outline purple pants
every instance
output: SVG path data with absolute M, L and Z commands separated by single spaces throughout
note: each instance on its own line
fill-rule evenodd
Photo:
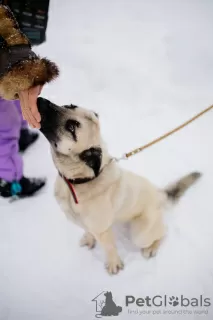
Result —
M 14 101 L 8 101 L 0 98 L 0 178 L 10 182 L 14 180 L 20 180 L 23 174 L 23 164 L 22 159 L 19 153 L 19 144 L 20 130 L 27 127 L 27 123 L 23 120 L 21 112 L 20 105 L 18 100 Z

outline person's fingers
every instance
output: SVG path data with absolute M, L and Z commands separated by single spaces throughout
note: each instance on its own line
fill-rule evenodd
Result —
M 39 87 L 39 91 L 38 95 L 40 95 L 41 91 L 42 91 L 43 87 L 41 84 Z
M 30 126 L 34 128 L 40 128 L 40 124 L 38 120 L 40 117 L 40 115 L 37 115 L 37 119 L 36 118 L 33 113 L 32 110 L 31 103 L 33 103 L 33 98 L 30 99 L 30 94 L 29 90 L 22 90 L 19 95 L 22 112 L 23 116 Z M 35 103 L 34 109 L 35 107 L 34 112 L 37 110 L 37 106 Z M 36 90 L 33 92 L 34 96 L 37 94 L 38 90 L 36 92 Z M 37 98 L 34 98 L 34 100 L 36 99 L 37 101 Z
M 39 122 L 41 121 L 41 117 L 39 112 L 38 109 L 37 104 L 37 100 L 38 96 L 41 91 L 41 86 L 39 86 L 29 89 L 29 106 L 31 110 L 33 117 L 37 120 L 35 121 Z
M 19 94 L 20 105 L 21 107 L 22 115 L 24 119 L 24 120 L 28 121 L 26 111 L 26 104 L 27 96 L 26 91 L 21 91 Z
M 28 122 L 32 128 L 39 128 L 40 126 L 39 124 L 33 116 L 30 109 L 28 109 L 27 112 L 27 116 Z
M 22 91 L 24 92 L 21 92 L 19 96 L 21 108 L 23 117 L 28 123 L 31 127 L 34 127 L 34 124 L 29 114 L 28 109 L 29 109 L 28 104 L 28 93 L 26 91 Z

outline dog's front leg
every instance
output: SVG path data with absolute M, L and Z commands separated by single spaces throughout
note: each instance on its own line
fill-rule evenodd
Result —
M 106 255 L 106 267 L 107 271 L 111 274 L 117 274 L 121 268 L 122 270 L 124 266 L 124 265 L 119 256 L 117 252 L 117 249 L 115 243 L 114 237 L 112 232 L 111 229 L 108 229 L 108 230 L 100 234 L 94 234 L 94 235 L 96 239 L 100 244 L 104 250 Z
M 96 241 L 95 237 L 90 233 L 86 231 L 80 241 L 80 246 L 86 246 L 90 249 L 93 249 L 95 247 Z

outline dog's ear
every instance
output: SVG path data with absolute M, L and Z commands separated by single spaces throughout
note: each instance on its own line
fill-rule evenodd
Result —
M 85 114 L 85 117 L 89 120 L 98 125 L 99 123 L 99 117 L 97 113 L 93 111 L 89 110 L 87 110 Z
M 73 110 L 78 108 L 78 106 L 73 104 L 69 104 L 71 105 L 65 105 L 62 107 L 69 109 L 73 109 Z
M 83 151 L 79 156 L 80 159 L 85 162 L 86 165 L 93 169 L 95 176 L 99 176 L 97 175 L 99 174 L 102 160 L 102 149 L 99 147 L 92 147 L 88 149 Z

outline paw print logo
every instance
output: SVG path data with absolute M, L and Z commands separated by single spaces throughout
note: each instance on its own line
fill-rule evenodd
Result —
M 169 303 L 170 305 L 175 307 L 179 305 L 179 302 L 178 297 L 175 297 L 173 296 L 168 299 L 170 300 Z

